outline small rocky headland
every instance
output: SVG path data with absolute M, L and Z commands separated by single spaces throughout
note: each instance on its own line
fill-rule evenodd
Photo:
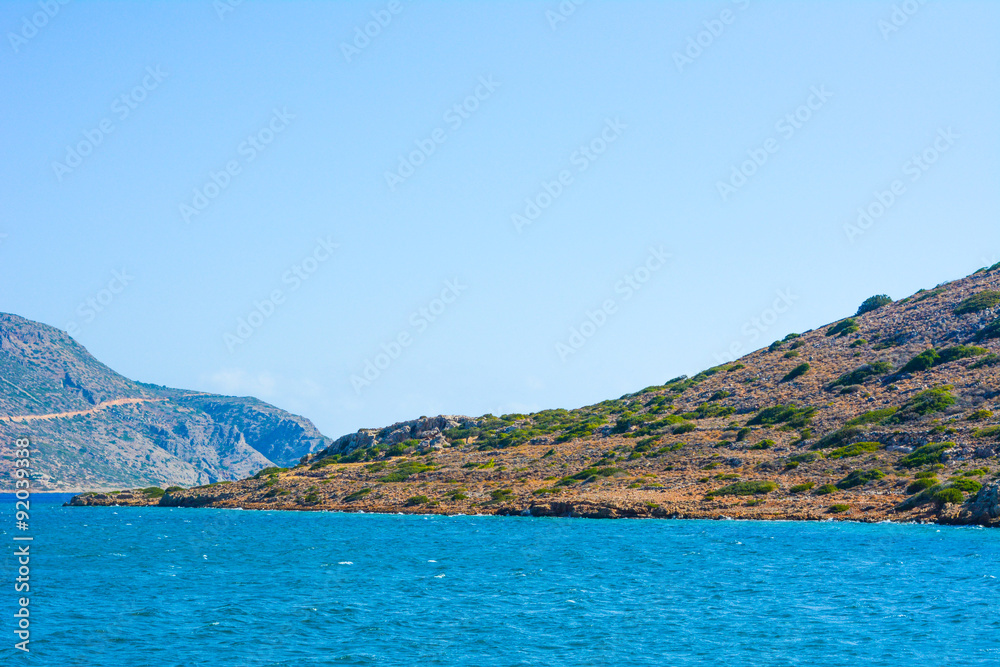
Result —
M 151 488 L 77 495 L 69 505 L 145 505 L 297 510 L 594 517 L 889 521 L 1000 526 L 1000 264 L 963 279 L 922 291 L 898 302 L 879 295 L 865 301 L 854 315 L 815 330 L 790 335 L 738 360 L 583 408 L 547 410 L 531 414 L 428 417 L 349 434 L 300 459 L 293 467 L 268 467 L 245 479 L 187 488 Z

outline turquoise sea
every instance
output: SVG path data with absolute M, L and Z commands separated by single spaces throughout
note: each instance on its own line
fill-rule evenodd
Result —
M 144 508 L 62 508 L 65 498 L 35 496 L 31 516 L 31 655 L 14 650 L 15 579 L 13 496 L 0 496 L 0 539 L 4 543 L 0 606 L 4 618 L 0 664 L 71 666 L 312 665 L 657 665 L 1000 665 L 1000 530 L 883 524 L 638 520 L 605 521 L 543 518 L 448 517 Z

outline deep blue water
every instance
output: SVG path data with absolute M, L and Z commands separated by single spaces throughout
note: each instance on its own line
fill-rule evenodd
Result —
M 32 516 L 31 659 L 14 650 L 13 498 L 0 495 L 0 527 L 4 558 L 0 591 L 3 625 L 0 664 L 74 665 L 465 665 L 488 666 L 539 665 L 1000 665 L 1000 530 L 910 525 L 826 523 L 586 520 L 479 517 L 430 517 L 146 508 L 64 508 L 35 495 Z

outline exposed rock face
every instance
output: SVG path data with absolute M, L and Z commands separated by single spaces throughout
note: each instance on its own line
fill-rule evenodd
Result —
M 412 439 L 420 441 L 422 449 L 438 449 L 448 444 L 442 433 L 447 429 L 477 425 L 480 420 L 462 416 L 440 415 L 433 417 L 423 417 L 419 419 L 401 422 L 379 429 L 362 429 L 355 433 L 345 435 L 337 439 L 326 448 L 302 459 L 303 462 L 324 456 L 336 454 L 347 455 L 360 448 L 366 448 L 381 445 L 393 445 Z
M 16 438 L 28 436 L 34 449 L 33 468 L 37 490 L 73 490 L 204 484 L 246 477 L 265 467 L 293 465 L 304 455 L 327 446 L 330 442 L 307 419 L 293 415 L 255 399 L 209 395 L 134 382 L 102 365 L 68 335 L 56 329 L 14 315 L 0 313 L 0 455 L 7 461 Z
M 959 507 L 951 508 L 942 511 L 941 516 L 942 522 L 954 524 L 967 525 L 1000 526 L 1000 482 L 994 482 L 983 487 L 973 499 Z

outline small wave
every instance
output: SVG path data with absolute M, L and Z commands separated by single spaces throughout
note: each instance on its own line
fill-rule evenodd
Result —
M 355 564 L 351 561 L 341 561 L 343 562 L 338 562 L 338 565 L 351 565 Z

